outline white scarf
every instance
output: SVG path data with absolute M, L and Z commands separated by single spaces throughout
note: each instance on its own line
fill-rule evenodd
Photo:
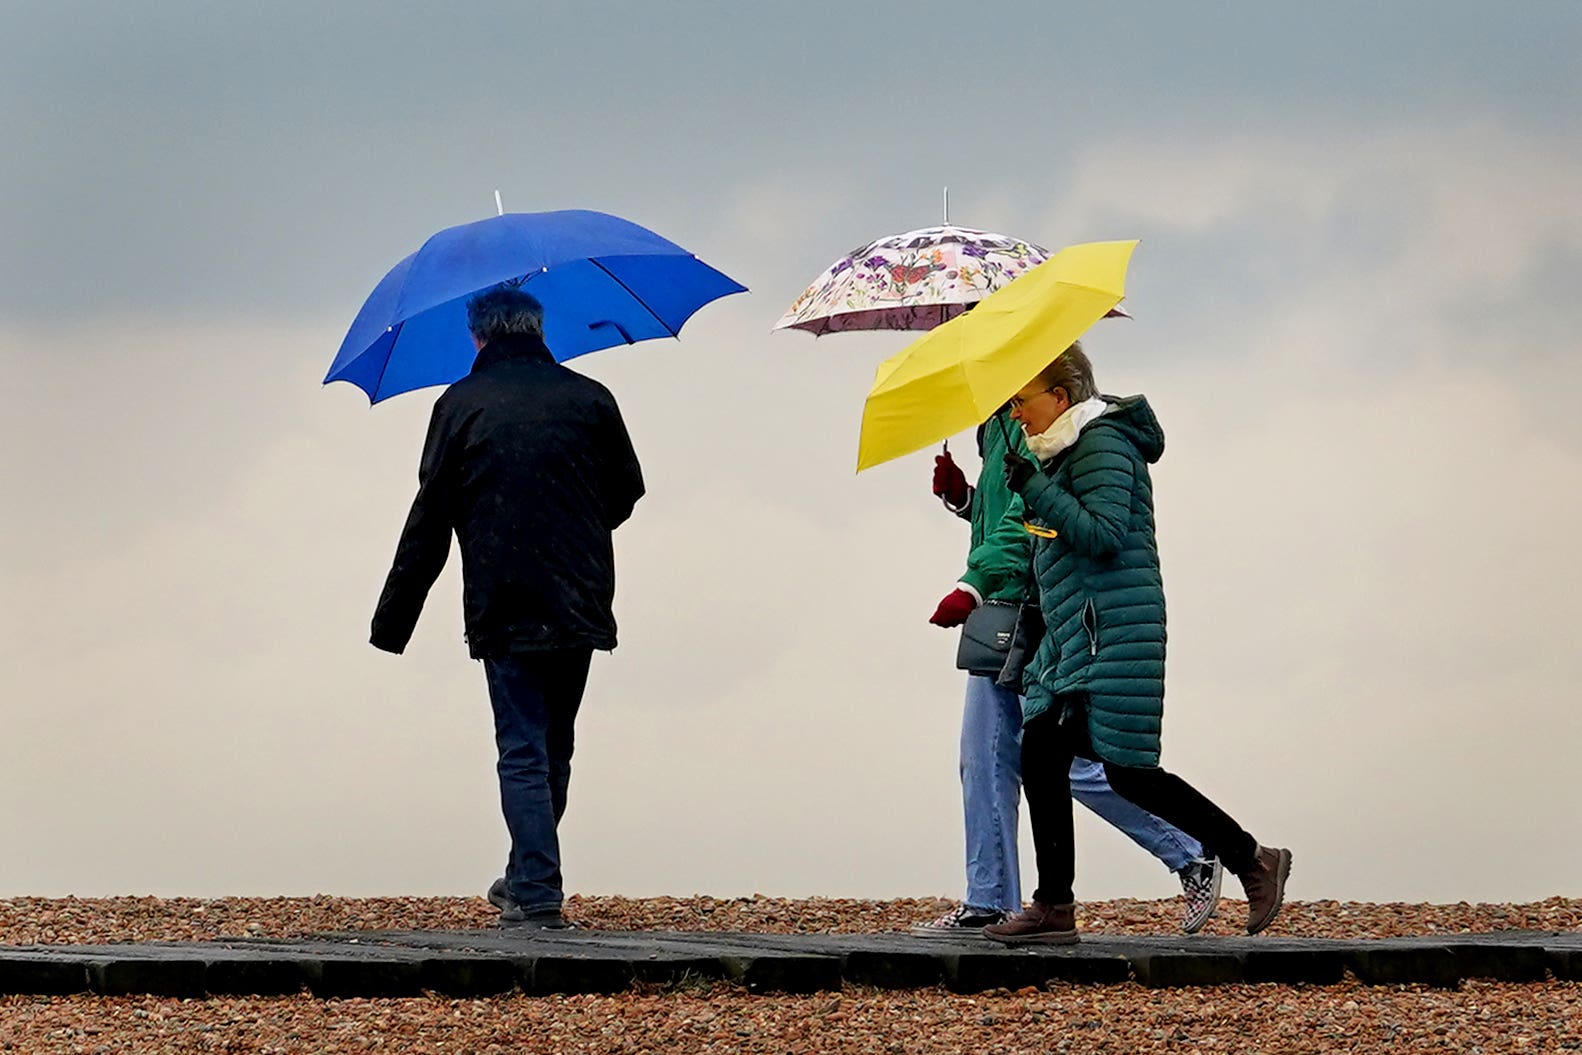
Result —
M 1102 398 L 1096 396 L 1081 403 L 1071 406 L 1042 433 L 1025 437 L 1028 447 L 1040 463 L 1046 463 L 1076 442 L 1082 430 L 1092 421 L 1105 413 L 1109 406 Z

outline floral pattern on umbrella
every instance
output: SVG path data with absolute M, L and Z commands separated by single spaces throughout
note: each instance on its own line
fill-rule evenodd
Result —
M 1009 236 L 951 225 L 918 229 L 873 241 L 840 258 L 798 297 L 774 328 L 796 328 L 818 335 L 846 330 L 928 330 L 951 318 L 1045 260 L 1050 253 L 1042 246 Z

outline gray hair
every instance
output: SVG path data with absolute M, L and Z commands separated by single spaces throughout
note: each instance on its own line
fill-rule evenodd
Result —
M 516 334 L 543 337 L 543 307 L 538 299 L 513 284 L 500 284 L 474 295 L 466 304 L 469 331 L 475 339 L 483 344 L 500 337 Z
M 1047 389 L 1060 388 L 1064 390 L 1070 403 L 1077 404 L 1092 398 L 1098 393 L 1091 363 L 1078 341 L 1073 343 L 1057 358 L 1037 375 L 1035 380 Z

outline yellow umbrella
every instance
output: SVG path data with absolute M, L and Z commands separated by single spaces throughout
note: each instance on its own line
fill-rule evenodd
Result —
M 1136 240 L 1079 244 L 1068 247 L 979 302 L 975 309 L 943 324 L 881 364 L 864 406 L 857 472 L 926 447 L 983 422 L 1122 299 L 1127 268 Z

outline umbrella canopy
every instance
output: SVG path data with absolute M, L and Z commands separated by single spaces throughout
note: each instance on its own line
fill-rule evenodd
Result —
M 946 224 L 879 238 L 839 258 L 796 299 L 774 328 L 795 328 L 818 335 L 846 330 L 927 330 L 959 315 L 967 304 L 976 302 L 1048 258 L 1047 250 L 1033 243 L 1000 234 Z
M 1048 251 L 1037 244 L 1001 234 L 946 224 L 879 238 L 842 256 L 798 297 L 773 328 L 802 330 L 816 335 L 851 330 L 929 330 L 949 320 L 1048 258 Z
M 929 446 L 987 420 L 1015 392 L 1124 298 L 1126 271 L 1136 240 L 1079 244 L 1066 248 L 1019 279 L 982 300 L 976 310 L 945 323 L 881 364 L 864 407 L 857 471 Z
M 502 282 L 518 282 L 545 305 L 545 342 L 559 361 L 619 344 L 677 335 L 683 324 L 706 302 L 747 289 L 667 239 L 630 221 L 593 210 L 569 210 L 537 213 L 510 213 L 440 231 L 389 271 L 371 293 L 354 320 L 324 381 L 348 381 L 365 391 L 373 404 L 405 391 L 453 382 L 468 373 L 476 354 L 466 323 L 465 301 L 474 293 Z

